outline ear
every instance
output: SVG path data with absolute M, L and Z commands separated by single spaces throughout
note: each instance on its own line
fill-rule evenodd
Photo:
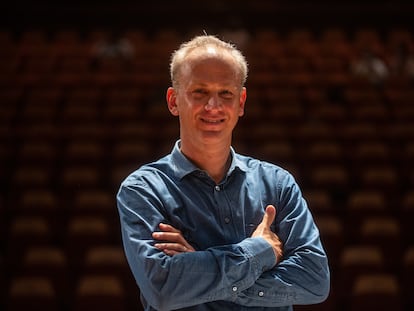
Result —
M 244 114 L 245 104 L 247 97 L 247 91 L 245 87 L 243 87 L 240 95 L 239 104 L 239 117 L 243 116 Z
M 171 114 L 175 116 L 178 116 L 179 114 L 178 108 L 176 102 L 176 95 L 177 95 L 175 90 L 173 87 L 169 87 L 167 90 L 166 97 L 168 108 Z

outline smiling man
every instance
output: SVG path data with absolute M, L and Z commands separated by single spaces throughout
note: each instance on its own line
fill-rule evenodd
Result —
M 210 310 L 215 311 L 238 310 L 292 310 L 292 305 L 319 303 L 326 299 L 329 291 L 330 278 L 327 258 L 320 241 L 318 230 L 299 188 L 291 174 L 277 165 L 240 155 L 231 147 L 233 130 L 244 111 L 247 95 L 245 84 L 247 76 L 247 62 L 239 50 L 213 36 L 197 36 L 172 54 L 171 69 L 172 87 L 168 88 L 166 96 L 168 107 L 172 115 L 179 118 L 180 138 L 169 155 L 152 163 L 142 166 L 123 181 L 117 196 L 125 252 L 133 274 L 141 291 L 141 300 L 145 310 Z

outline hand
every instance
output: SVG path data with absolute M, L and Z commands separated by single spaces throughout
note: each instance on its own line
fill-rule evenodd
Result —
M 195 250 L 185 239 L 182 234 L 181 231 L 168 224 L 160 223 L 159 227 L 162 232 L 154 232 L 152 235 L 155 240 L 164 241 L 156 244 L 154 246 L 169 256 L 173 256 L 177 254 L 188 252 L 194 252 Z
M 283 254 L 283 247 L 282 243 L 277 235 L 272 231 L 271 231 L 270 227 L 274 220 L 276 216 L 276 208 L 272 205 L 267 205 L 262 221 L 255 230 L 252 235 L 252 237 L 261 237 L 265 239 L 272 247 L 277 259 L 276 264 L 281 261 Z

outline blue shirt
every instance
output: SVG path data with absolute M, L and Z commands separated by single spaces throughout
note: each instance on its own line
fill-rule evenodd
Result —
M 292 305 L 318 303 L 326 299 L 329 291 L 330 277 L 326 255 L 320 241 L 319 232 L 298 186 L 291 174 L 275 165 L 238 154 L 231 149 L 232 163 L 224 180 L 217 185 L 204 171 L 199 169 L 181 153 L 177 142 L 172 153 L 157 161 L 143 166 L 126 178 L 121 186 L 117 196 L 124 247 L 129 264 L 141 292 L 141 300 L 146 310 L 195 310 L 199 311 L 256 310 L 292 310 Z M 161 222 L 170 224 L 181 231 L 188 242 L 195 248 L 196 252 L 183 253 L 170 257 L 154 247 L 153 233 Z M 276 218 L 271 227 L 283 243 L 284 258 L 275 266 L 276 259 L 272 246 L 261 237 L 251 238 L 252 233 L 263 218 L 265 207 L 270 204 L 276 207 Z

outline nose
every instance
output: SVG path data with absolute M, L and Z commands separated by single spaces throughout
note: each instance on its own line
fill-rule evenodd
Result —
M 210 111 L 216 109 L 221 109 L 221 105 L 218 98 L 215 96 L 211 96 L 205 106 L 205 110 L 208 111 Z

